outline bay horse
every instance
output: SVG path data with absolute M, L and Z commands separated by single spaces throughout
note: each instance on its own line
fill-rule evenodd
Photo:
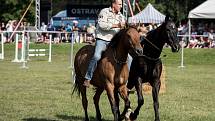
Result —
M 96 89 L 95 94 L 93 98 L 96 111 L 96 116 L 97 120 L 101 121 L 101 115 L 99 107 L 99 102 L 100 96 L 105 89 L 111 106 L 112 112 L 114 116 L 114 121 L 118 121 L 123 119 L 126 112 L 130 106 L 130 102 L 128 98 L 126 83 L 128 78 L 129 72 L 127 62 L 127 58 L 129 53 L 133 58 L 137 56 L 142 55 L 142 47 L 140 43 L 140 36 L 137 30 L 132 27 L 128 27 L 128 28 L 120 30 L 112 39 L 107 48 L 102 55 L 101 60 L 97 64 L 97 66 L 94 72 L 92 80 L 90 82 Z M 94 45 L 86 45 L 81 48 L 77 53 L 75 57 L 74 64 L 76 77 L 75 78 L 75 84 L 73 92 L 78 92 L 79 96 L 81 93 L 82 101 L 82 105 L 84 109 L 85 115 L 85 121 L 89 121 L 87 110 L 88 102 L 86 94 L 86 87 L 82 85 L 85 79 L 84 76 L 86 72 L 89 62 L 93 55 L 94 51 Z M 119 107 L 119 94 L 124 101 L 125 105 L 124 111 L 120 114 Z
M 166 42 L 171 48 L 172 52 L 178 52 L 180 48 L 179 43 L 179 41 L 177 35 L 177 29 L 174 22 L 167 16 L 166 16 L 165 20 L 158 28 L 147 33 L 146 37 L 141 41 L 141 44 L 144 45 L 143 52 L 143 56 L 134 57 L 131 66 L 129 75 L 128 84 L 127 85 L 128 89 L 133 89 L 131 88 L 135 87 L 137 93 L 138 99 L 138 105 L 134 111 L 135 112 L 131 112 L 130 117 L 131 120 L 135 120 L 139 114 L 140 109 L 143 104 L 144 104 L 144 100 L 142 92 L 142 84 L 146 82 L 149 82 L 152 87 L 152 93 L 153 101 L 155 116 L 155 121 L 160 121 L 158 108 L 159 110 L 159 103 L 158 96 L 160 88 L 161 83 L 160 78 L 162 70 L 162 62 L 160 58 L 160 55 L 165 44 Z

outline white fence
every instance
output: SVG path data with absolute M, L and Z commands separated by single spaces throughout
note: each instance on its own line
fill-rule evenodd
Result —
M 48 62 L 51 62 L 52 60 L 52 44 L 55 40 L 57 38 L 53 38 L 52 40 L 52 34 L 71 34 L 71 48 L 70 65 L 71 63 L 70 68 L 73 68 L 73 46 L 74 42 L 81 42 L 80 37 L 79 38 L 72 32 L 68 32 L 50 31 L 15 31 L 15 52 L 14 60 L 11 62 L 21 62 L 23 63 L 22 67 L 25 68 L 27 68 L 26 64 L 29 59 L 29 57 L 33 57 L 34 56 L 35 58 L 39 56 L 48 56 Z M 31 33 L 35 33 L 35 35 L 37 34 L 48 33 L 49 35 L 48 42 L 46 39 L 46 43 L 50 44 L 48 49 L 38 48 L 35 49 L 29 48 L 30 39 L 32 43 L 33 42 L 37 42 L 37 38 L 35 38 L 35 41 L 32 41 L 32 38 L 28 35 Z M 0 53 L 1 59 L 4 59 L 4 42 L 6 42 L 6 40 L 2 38 L 5 36 L 3 34 L 9 31 L 3 31 L 1 34 L 1 49 Z M 75 40 L 75 38 L 77 38 L 80 40 Z M 82 34 L 87 34 L 85 33 L 79 33 Z

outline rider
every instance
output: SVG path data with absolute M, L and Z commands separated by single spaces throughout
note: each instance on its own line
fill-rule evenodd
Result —
M 125 18 L 121 13 L 120 11 L 122 7 L 122 0 L 111 0 L 111 5 L 109 8 L 105 8 L 100 11 L 98 18 L 98 23 L 96 29 L 96 37 L 95 50 L 94 54 L 89 63 L 89 64 L 85 77 L 84 86 L 89 87 L 90 83 L 91 78 L 92 80 L 93 73 L 97 65 L 98 60 L 100 60 L 102 53 L 102 52 L 106 50 L 107 46 L 111 40 L 114 35 L 120 30 L 120 28 L 124 27 L 125 23 Z

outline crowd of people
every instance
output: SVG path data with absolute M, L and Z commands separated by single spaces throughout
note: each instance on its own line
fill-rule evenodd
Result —
M 95 26 L 91 23 L 90 23 L 87 25 L 84 24 L 82 27 L 78 27 L 78 21 L 73 21 L 73 22 L 65 24 L 63 22 L 60 26 L 56 27 L 55 27 L 49 23 L 47 25 L 43 22 L 42 21 L 41 31 L 57 31 L 56 33 L 42 33 L 39 37 L 37 41 L 38 42 L 49 42 L 49 35 L 51 34 L 53 39 L 53 42 L 57 43 L 66 42 L 71 42 L 72 38 L 76 43 L 81 43 L 85 42 L 87 43 L 91 43 L 95 41 Z
M 71 23 L 67 23 L 67 24 L 62 23 L 61 26 L 56 27 L 49 23 L 46 25 L 43 21 L 41 24 L 40 31 L 45 31 L 43 34 L 43 32 L 37 33 L 38 34 L 33 36 L 33 37 L 35 41 L 33 42 L 42 43 L 49 43 L 49 35 L 52 35 L 52 41 L 55 43 L 67 42 L 71 42 L 72 38 L 76 43 L 91 43 L 95 42 L 95 34 L 96 28 L 94 24 L 90 23 L 87 25 L 83 25 L 82 27 L 78 27 L 78 21 L 72 21 Z M 183 36 L 184 35 L 188 35 L 188 25 L 186 24 L 180 24 L 178 28 L 178 34 L 181 35 L 179 38 L 184 41 L 180 41 L 184 44 L 185 47 L 190 48 L 215 48 L 215 24 L 212 22 L 202 23 L 204 22 L 200 22 L 192 24 L 191 31 L 191 36 L 190 40 L 188 40 L 188 36 Z M 3 38 L 5 43 L 10 43 L 14 41 L 15 39 L 15 34 L 12 33 L 15 29 L 17 25 L 18 21 L 14 20 L 10 20 L 6 23 L 2 22 L 0 22 L 0 30 L 3 31 L 8 31 L 3 34 L 4 36 Z M 138 24 L 138 28 L 139 32 L 142 36 L 146 36 L 147 32 L 148 32 L 158 27 L 159 25 L 151 23 L 149 24 Z M 19 26 L 16 31 L 29 30 L 35 31 L 36 29 L 32 26 L 30 26 L 30 23 L 25 22 L 21 22 Z M 57 32 L 55 33 L 50 33 L 46 31 L 55 31 Z
M 52 35 L 52 41 L 55 43 L 67 42 L 71 42 L 72 39 L 74 39 L 74 42 L 80 43 L 84 42 L 89 43 L 91 43 L 95 41 L 95 26 L 91 23 L 90 23 L 87 25 L 83 25 L 82 27 L 78 27 L 78 21 L 74 21 L 65 25 L 66 24 L 62 23 L 61 26 L 58 26 L 56 27 L 49 23 L 47 25 L 43 22 L 42 21 L 41 26 L 38 31 L 41 31 L 37 33 L 28 33 L 28 34 L 30 37 L 32 42 L 41 43 L 49 43 L 49 35 Z M 19 22 L 15 20 L 11 20 L 6 23 L 2 22 L 0 22 L 0 31 L 4 31 L 3 36 L 3 41 L 6 43 L 10 43 L 15 41 L 15 33 L 22 34 L 21 32 L 14 32 L 13 34 L 13 31 L 24 31 L 22 30 L 29 31 L 37 31 L 35 27 L 34 26 L 30 26 L 30 24 L 26 22 L 21 22 L 18 28 L 16 30 L 16 27 L 18 23 Z
M 206 23 L 200 22 L 192 24 L 191 29 L 191 37 L 189 41 L 187 36 L 183 37 L 183 35 L 188 35 L 188 28 L 187 24 L 181 25 L 178 27 L 179 35 L 182 35 L 181 39 L 182 39 L 185 45 L 184 46 L 188 48 L 215 48 L 215 26 L 213 22 Z

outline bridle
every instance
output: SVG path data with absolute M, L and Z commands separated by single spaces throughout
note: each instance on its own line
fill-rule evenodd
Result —
M 126 61 L 129 59 L 123 60 L 118 60 L 116 57 L 116 51 L 117 50 L 113 49 L 113 56 L 114 60 L 116 63 L 122 65 L 120 64 L 125 64 L 129 61 Z

